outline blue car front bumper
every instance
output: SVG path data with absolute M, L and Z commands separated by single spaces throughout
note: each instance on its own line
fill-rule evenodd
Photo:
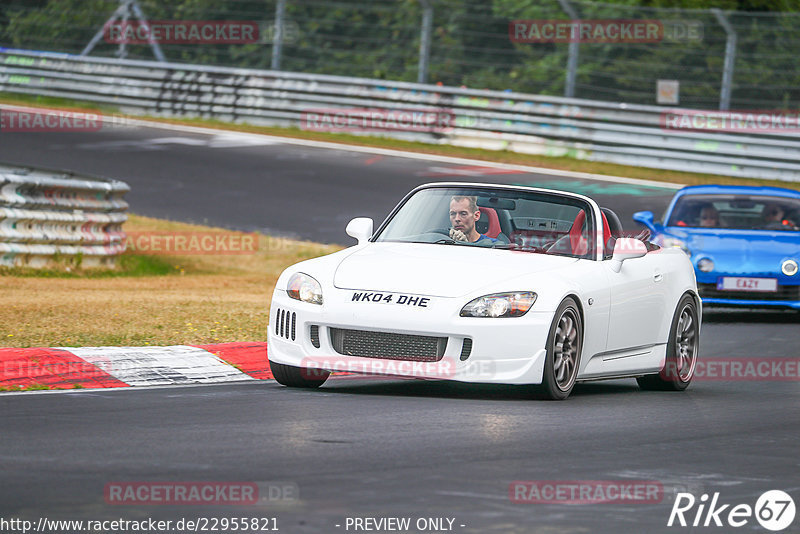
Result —
M 800 311 L 800 285 L 778 285 L 778 291 L 767 293 L 732 291 L 725 291 L 717 289 L 716 283 L 701 283 L 698 275 L 698 289 L 704 305 L 746 307 L 792 308 Z

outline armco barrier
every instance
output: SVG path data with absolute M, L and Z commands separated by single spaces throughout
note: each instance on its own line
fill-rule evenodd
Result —
M 391 129 L 363 132 L 438 143 L 550 155 L 563 155 L 590 160 L 655 168 L 800 182 L 800 127 L 752 133 L 668 130 L 662 127 L 663 113 L 678 109 L 546 96 L 335 76 L 100 58 L 89 58 L 62 54 L 0 49 L 0 91 L 59 97 L 113 105 L 126 112 L 171 117 L 202 117 L 264 125 L 303 126 L 310 112 L 321 110 L 432 111 L 453 117 L 447 127 L 406 130 Z
M 41 267 L 46 265 L 56 256 L 80 258 L 82 266 L 112 266 L 115 258 L 125 250 L 125 236 L 121 226 L 127 219 L 128 204 L 122 198 L 130 188 L 124 182 L 77 176 L 51 171 L 23 168 L 0 164 L 0 265 Z

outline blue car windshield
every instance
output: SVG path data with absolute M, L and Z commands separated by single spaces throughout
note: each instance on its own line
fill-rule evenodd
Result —
M 760 195 L 687 195 L 680 198 L 676 203 L 667 222 L 668 226 L 754 230 L 800 231 L 800 199 Z

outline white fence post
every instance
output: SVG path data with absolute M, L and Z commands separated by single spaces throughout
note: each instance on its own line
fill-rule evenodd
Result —
M 273 41 L 271 64 L 271 70 L 280 70 L 284 32 L 285 4 L 285 0 L 278 0 L 276 5 Z
M 727 35 L 723 71 L 723 75 L 720 94 L 720 99 L 719 110 L 729 110 L 730 106 L 737 42 L 737 34 L 733 26 L 719 8 L 713 8 L 711 11 L 725 30 Z
M 576 74 L 579 55 L 579 43 L 573 31 L 569 45 L 564 96 L 570 98 L 575 97 Z M 568 0 L 559 0 L 561 7 L 568 15 L 574 24 L 579 24 L 579 16 Z
M 433 8 L 431 0 L 420 0 L 423 10 L 423 15 L 421 29 L 419 58 L 417 83 L 427 83 L 430 53 L 431 39 L 433 19 Z

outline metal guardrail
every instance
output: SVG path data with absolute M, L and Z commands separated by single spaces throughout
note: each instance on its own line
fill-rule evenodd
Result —
M 47 265 L 57 256 L 70 257 L 84 267 L 113 266 L 117 256 L 125 251 L 125 236 L 121 226 L 127 219 L 127 205 L 122 196 L 131 189 L 124 182 L 91 178 L 49 171 L 0 164 L 0 265 L 42 267 Z
M 366 133 L 445 144 L 558 156 L 654 168 L 755 178 L 800 181 L 800 130 L 754 134 L 683 131 L 662 129 L 662 114 L 679 109 L 557 97 L 334 76 L 75 56 L 62 54 L 0 49 L 0 91 L 67 98 L 117 106 L 122 112 L 171 117 L 203 117 L 261 125 L 303 126 L 310 112 L 317 110 L 367 109 L 372 110 L 435 110 L 452 115 L 450 127 L 419 131 L 387 130 Z

